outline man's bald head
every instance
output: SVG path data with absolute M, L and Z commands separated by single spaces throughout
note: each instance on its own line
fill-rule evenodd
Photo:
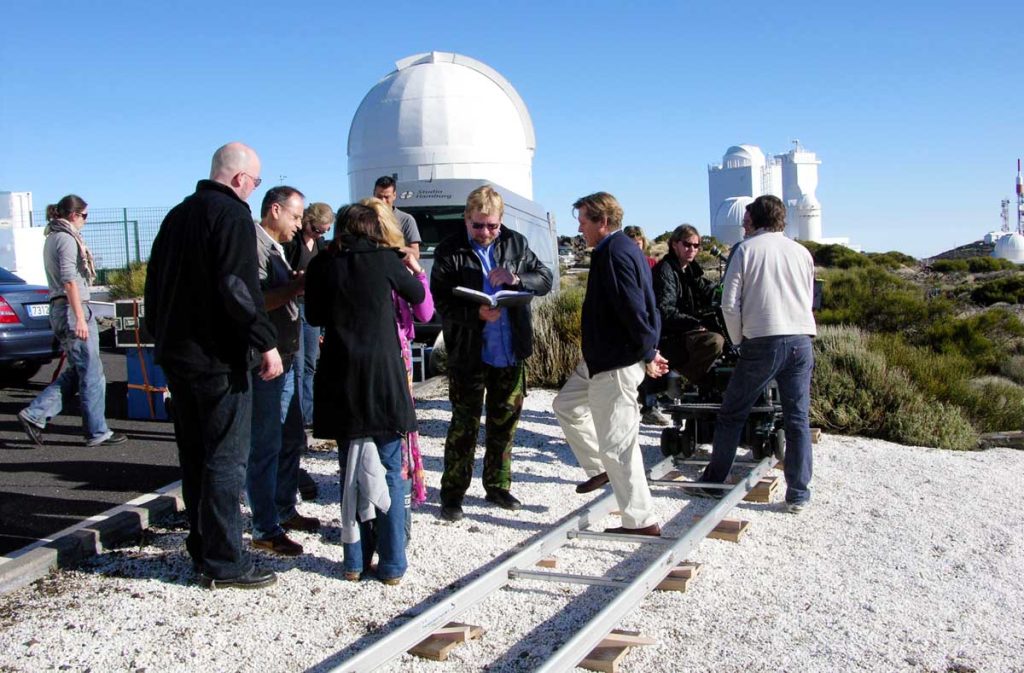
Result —
M 261 163 L 257 153 L 251 148 L 241 142 L 233 142 L 220 147 L 213 156 L 210 175 L 210 180 L 229 186 L 242 200 L 247 200 L 260 181 Z

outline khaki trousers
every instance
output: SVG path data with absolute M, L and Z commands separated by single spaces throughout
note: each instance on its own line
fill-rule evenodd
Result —
M 641 528 L 657 522 L 638 440 L 640 416 L 636 390 L 645 375 L 643 362 L 602 373 L 590 378 L 586 364 L 582 360 L 554 400 L 553 409 L 570 447 L 589 478 L 606 471 L 622 515 L 622 526 L 629 528 Z

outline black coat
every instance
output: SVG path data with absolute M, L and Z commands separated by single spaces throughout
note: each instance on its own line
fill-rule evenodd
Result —
M 272 350 L 277 344 L 277 335 L 264 307 L 264 298 L 259 284 L 255 226 L 248 206 L 227 186 L 208 180 L 200 180 L 194 193 L 168 213 L 153 244 L 148 264 L 144 305 L 146 326 L 155 338 L 155 358 L 159 364 L 182 373 L 220 373 L 244 371 L 256 363 L 256 354 Z
M 441 242 L 435 250 L 430 285 L 435 306 L 442 319 L 442 326 L 449 367 L 475 369 L 482 365 L 483 323 L 479 316 L 479 303 L 452 295 L 452 290 L 458 285 L 479 291 L 483 291 L 483 274 L 481 262 L 473 248 L 466 231 L 462 230 Z M 552 273 L 529 248 L 526 237 L 503 226 L 494 244 L 495 267 L 505 268 L 520 277 L 520 285 L 509 289 L 531 292 L 538 296 L 546 295 L 550 291 L 553 280 Z M 514 355 L 521 362 L 533 353 L 533 337 L 530 305 L 506 308 L 510 320 Z
M 314 437 L 343 440 L 390 433 L 404 434 L 416 430 L 416 421 L 397 332 L 392 290 L 414 305 L 424 300 L 424 287 L 405 267 L 395 249 L 377 247 L 366 239 L 342 236 L 343 247 L 340 253 L 331 248 L 313 258 L 306 272 L 305 306 L 307 322 L 325 328 L 324 342 L 314 380 Z
M 656 301 L 661 318 L 661 326 L 662 338 L 679 335 L 700 328 L 702 316 L 713 308 L 712 303 L 715 285 L 706 278 L 700 265 L 695 261 L 682 268 L 677 256 L 669 251 L 653 269 L 653 282 Z
M 299 266 L 301 258 L 301 250 L 300 246 L 304 245 L 302 232 L 300 231 L 295 235 L 291 241 L 282 244 L 285 258 L 293 270 L 297 270 Z M 314 257 L 327 248 L 327 243 L 322 235 L 314 240 L 314 246 L 313 255 Z

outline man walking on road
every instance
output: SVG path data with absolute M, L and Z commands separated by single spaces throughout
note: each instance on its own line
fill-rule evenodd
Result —
M 274 572 L 257 570 L 242 545 L 242 519 L 239 502 L 243 487 L 251 435 L 252 391 L 250 368 L 259 363 L 258 376 L 266 382 L 282 374 L 282 362 L 276 347 L 276 333 L 265 309 L 257 272 L 256 233 L 247 200 L 260 183 L 261 161 L 253 149 L 240 143 L 228 143 L 214 153 L 209 180 L 200 180 L 194 193 L 167 214 L 153 245 L 148 267 L 145 297 L 146 325 L 155 338 L 155 359 L 164 369 L 174 404 L 174 423 L 182 474 L 182 488 L 190 529 L 185 545 L 206 586 L 252 588 L 267 586 L 277 581 Z

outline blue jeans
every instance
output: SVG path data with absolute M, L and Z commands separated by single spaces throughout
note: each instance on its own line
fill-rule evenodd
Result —
M 294 377 L 297 383 L 298 397 L 300 401 L 302 418 L 304 426 L 311 426 L 313 418 L 313 380 L 319 355 L 320 345 L 321 328 L 309 325 L 306 321 L 304 303 L 299 303 L 299 309 L 301 332 L 299 343 L 299 349 L 296 355 L 296 364 L 294 368 Z
M 84 435 L 87 441 L 105 440 L 111 433 L 105 419 L 105 403 L 106 381 L 99 350 L 98 328 L 88 304 L 84 308 L 89 333 L 88 339 L 83 341 L 75 337 L 74 329 L 76 322 L 74 312 L 69 310 L 67 302 L 58 302 L 51 305 L 50 324 L 66 356 L 66 362 L 58 377 L 38 395 L 24 412 L 28 420 L 41 428 L 62 411 L 64 399 L 71 399 L 77 387 L 79 393 Z
M 724 483 L 730 471 L 739 442 L 751 409 L 769 382 L 774 379 L 778 386 L 783 413 L 786 448 L 784 471 L 787 483 L 786 502 L 803 503 L 810 499 L 809 485 L 812 475 L 812 457 L 809 424 L 810 389 L 814 358 L 812 340 L 808 335 L 782 335 L 743 340 L 740 349 L 740 356 L 725 393 L 715 426 L 712 458 L 703 475 L 703 481 Z
M 386 514 L 377 509 L 376 518 L 360 523 L 360 542 L 343 544 L 343 568 L 345 572 L 368 572 L 374 551 L 378 553 L 377 576 L 381 579 L 389 579 L 403 576 L 407 568 L 405 549 L 407 541 L 405 526 L 405 509 L 406 487 L 401 475 L 401 439 L 398 434 L 373 436 L 385 473 L 385 477 L 392 504 Z M 339 439 L 339 457 L 342 473 L 342 484 L 344 484 L 348 449 L 348 440 Z
M 174 401 L 174 424 L 182 475 L 182 491 L 190 529 L 185 545 L 194 562 L 204 574 L 215 579 L 232 579 L 251 570 L 252 562 L 242 545 L 242 518 L 239 501 L 243 488 L 250 441 L 252 402 L 249 372 L 217 374 L 197 373 L 165 365 L 168 386 Z
M 281 375 L 269 381 L 264 381 L 257 376 L 252 376 L 253 394 L 251 428 L 251 444 L 246 475 L 247 498 L 252 512 L 252 536 L 255 541 L 274 537 L 284 532 L 281 523 L 297 513 L 295 508 L 300 456 L 305 444 L 305 436 L 297 397 L 294 392 L 293 364 L 285 358 L 285 370 Z

